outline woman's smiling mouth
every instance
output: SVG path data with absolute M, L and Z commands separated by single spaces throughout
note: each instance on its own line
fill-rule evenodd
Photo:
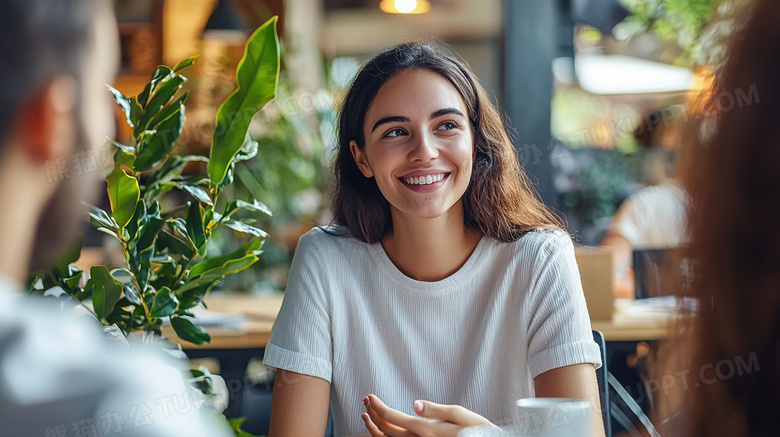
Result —
M 435 174 L 412 176 L 399 178 L 403 185 L 409 189 L 416 192 L 427 193 L 435 191 L 444 184 L 449 177 L 451 173 L 439 173 Z
M 440 173 L 442 174 L 437 174 L 421 176 L 415 176 L 403 178 L 401 179 L 406 183 L 412 185 L 428 185 L 433 183 L 438 182 L 445 178 L 448 175 L 445 173 Z

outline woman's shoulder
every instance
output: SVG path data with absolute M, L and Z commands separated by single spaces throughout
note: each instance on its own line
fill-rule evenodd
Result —
M 333 251 L 342 251 L 346 249 L 363 246 L 367 244 L 355 238 L 348 227 L 340 225 L 329 225 L 325 226 L 316 226 L 311 229 L 301 236 L 295 251 L 313 251 L 327 254 L 332 254 Z
M 514 241 L 505 243 L 498 243 L 500 248 L 510 253 L 516 258 L 532 258 L 537 261 L 541 259 L 548 258 L 561 251 L 574 246 L 570 235 L 564 230 L 558 227 L 546 227 L 544 228 L 535 228 L 524 233 L 521 237 Z

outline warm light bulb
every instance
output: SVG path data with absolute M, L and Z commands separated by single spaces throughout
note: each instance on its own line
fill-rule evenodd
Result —
M 398 12 L 403 13 L 410 13 L 414 11 L 417 7 L 417 0 L 394 0 L 394 7 Z
M 431 5 L 428 0 L 381 0 L 380 5 L 379 4 L 381 10 L 387 13 L 396 14 L 424 14 L 430 11 Z

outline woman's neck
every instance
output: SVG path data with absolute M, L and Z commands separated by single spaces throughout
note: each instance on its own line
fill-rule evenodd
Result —
M 382 245 L 388 256 L 398 269 L 411 278 L 422 281 L 436 281 L 444 279 L 454 273 L 464 265 L 480 241 L 482 235 L 479 231 L 466 227 L 463 219 L 462 206 L 459 204 L 451 209 L 447 214 L 433 219 L 424 219 L 403 217 L 401 213 L 393 210 L 393 231 L 383 238 Z

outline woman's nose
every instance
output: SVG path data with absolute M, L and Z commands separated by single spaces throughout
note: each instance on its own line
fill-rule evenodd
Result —
M 429 135 L 424 133 L 416 136 L 412 142 L 412 148 L 410 152 L 410 158 L 415 161 L 427 162 L 438 157 L 438 149 L 434 139 Z

